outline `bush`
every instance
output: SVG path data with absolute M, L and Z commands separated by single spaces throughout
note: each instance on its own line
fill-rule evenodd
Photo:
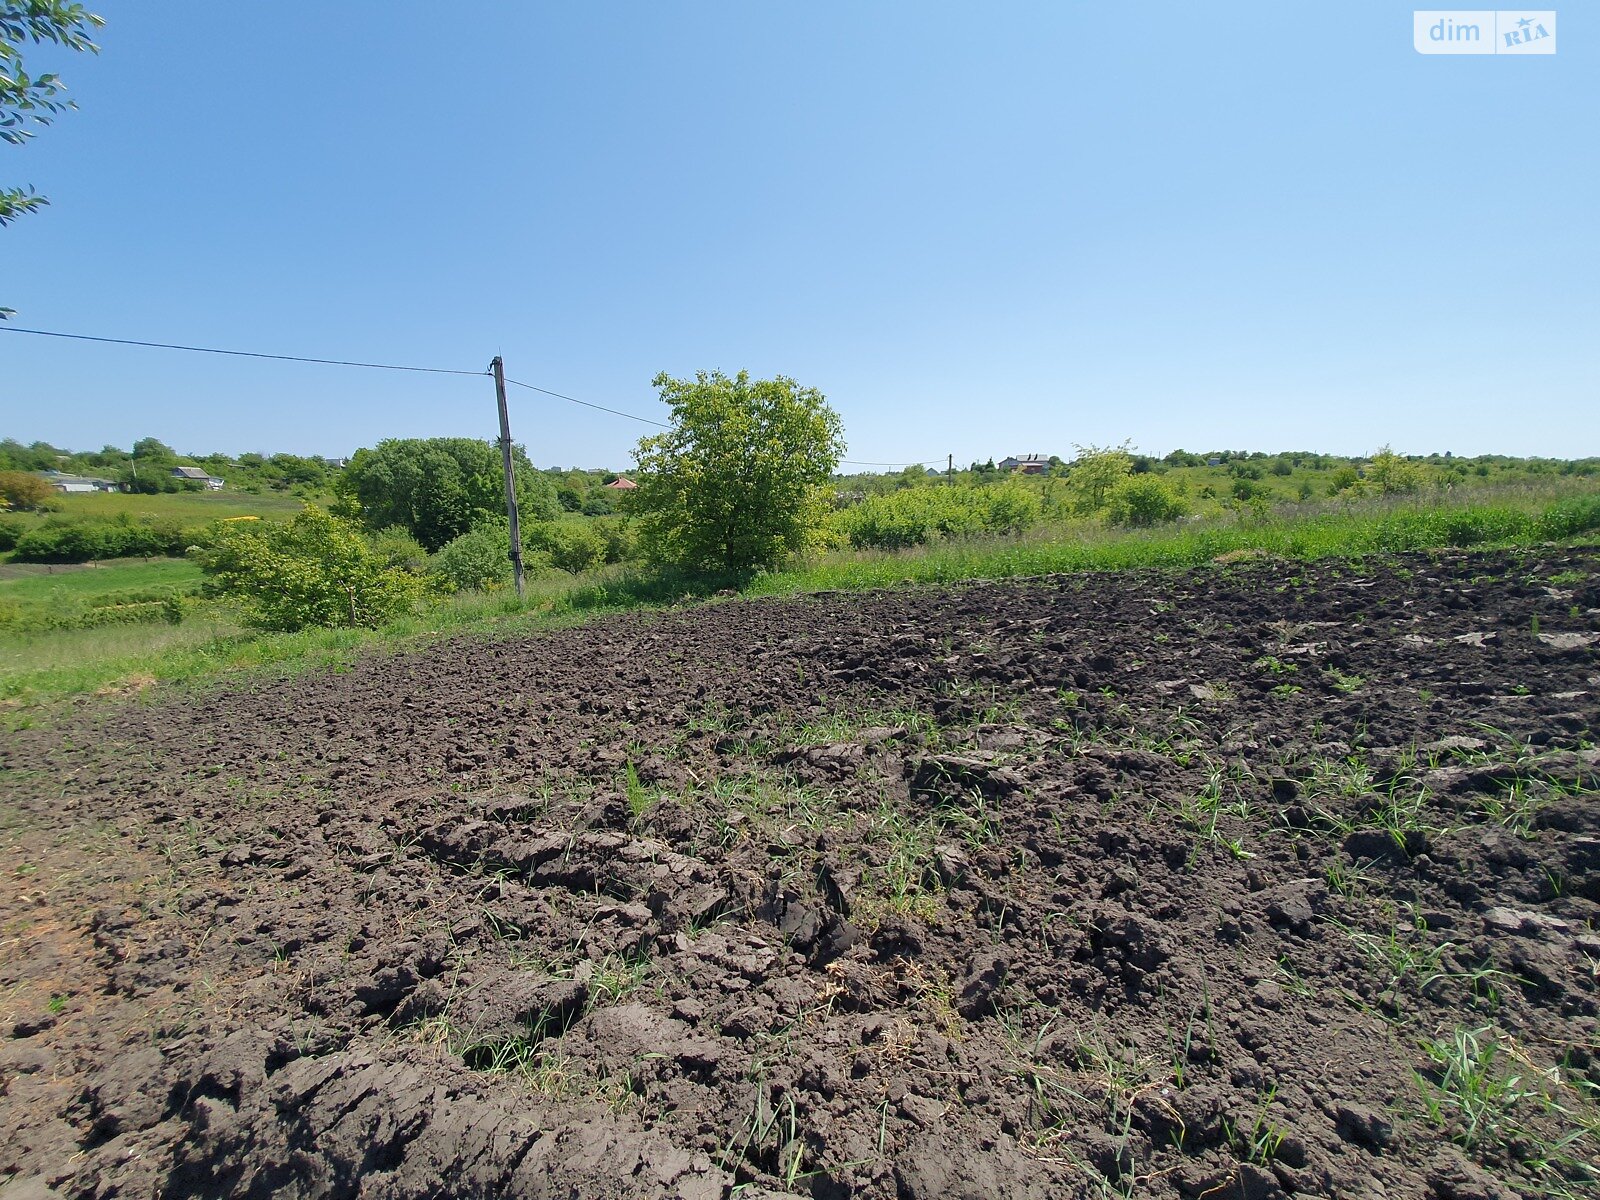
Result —
M 56 492 L 51 484 L 39 476 L 25 471 L 0 471 L 0 506 L 23 510 L 37 509 L 45 506 Z
M 27 526 L 19 521 L 0 518 L 0 552 L 11 551 L 27 530 Z
M 855 548 L 899 549 L 939 540 L 986 533 L 1018 533 L 1039 523 L 1042 507 L 1038 493 L 1018 482 L 961 489 L 938 486 L 915 487 L 865 499 L 829 518 L 833 530 Z
M 1080 446 L 1067 476 L 1068 486 L 1073 495 L 1075 511 L 1082 515 L 1093 516 L 1104 509 L 1116 487 L 1132 473 L 1132 457 L 1128 442 L 1118 446 Z
M 639 557 L 638 541 L 632 523 L 625 517 L 613 517 L 595 518 L 588 524 L 602 538 L 605 546 L 605 562 L 611 564 L 635 560 Z
M 453 539 L 434 554 L 430 562 L 430 572 L 446 590 L 457 592 L 491 590 L 509 584 L 513 579 L 508 528 L 505 522 L 491 522 L 483 524 Z
M 507 522 L 502 519 L 488 521 L 452 540 L 432 557 L 428 567 L 431 575 L 441 589 L 452 592 L 491 591 L 510 586 L 514 579 L 510 555 L 510 542 Z M 525 536 L 523 556 L 525 575 L 534 575 L 546 573 L 551 567 L 549 556 L 539 550 L 528 550 Z
M 1415 493 L 1426 479 L 1426 470 L 1419 464 L 1413 463 L 1393 452 L 1388 446 L 1383 446 L 1375 453 L 1366 471 L 1363 490 L 1383 495 L 1397 495 Z
M 58 526 L 42 526 L 27 532 L 18 539 L 13 557 L 19 561 L 53 563 L 81 563 L 114 556 L 116 552 L 107 536 L 111 526 L 78 523 Z
M 427 551 L 415 537 L 404 526 L 391 526 L 369 536 L 369 542 L 374 553 L 383 561 L 384 565 L 417 574 L 425 573 L 429 565 L 429 556 Z
M 524 544 L 544 553 L 556 568 L 575 574 L 600 566 L 607 561 L 607 545 L 605 537 L 587 522 L 559 521 L 533 525 L 524 531 Z
M 124 518 L 114 522 L 63 521 L 54 519 L 21 534 L 15 541 L 14 558 L 19 561 L 50 563 L 77 563 L 117 557 L 149 556 L 181 556 L 195 535 L 169 519 L 137 522 Z
M 1548 506 L 1538 519 L 1537 526 L 1541 537 L 1554 540 L 1574 537 L 1600 529 L 1600 495 L 1591 495 L 1560 501 Z
M 1189 503 L 1163 480 L 1153 476 L 1135 476 L 1118 485 L 1112 492 L 1108 508 L 1108 518 L 1113 524 L 1137 527 L 1147 527 L 1176 520 L 1189 512 Z
M 311 505 L 287 524 L 221 523 L 215 544 L 198 555 L 214 591 L 240 600 L 251 623 L 266 630 L 291 631 L 311 626 L 340 627 L 375 627 L 411 609 L 421 590 L 416 579 L 405 572 L 385 566 L 356 525 Z
M 1042 503 L 1038 492 L 1019 483 L 1008 483 L 986 490 L 985 500 L 986 510 L 983 515 L 983 527 L 991 532 L 1013 534 L 1020 533 L 1040 522 Z

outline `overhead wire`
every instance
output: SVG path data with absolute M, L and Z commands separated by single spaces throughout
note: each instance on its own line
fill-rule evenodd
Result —
M 507 377 L 504 382 L 586 407 L 661 428 L 671 428 L 666 423 L 579 399 L 568 395 L 512 379 Z
M 420 373 L 483 377 L 489 371 L 383 363 L 248 351 L 70 333 L 26 328 L 0 323 L 0 332 L 6 332 L 62 339 L 258 359 Z M 506 383 L 581 406 L 659 428 L 671 428 L 666 423 L 506 377 Z M 896 467 L 923 466 L 940 461 L 938 457 L 906 462 L 872 462 L 840 459 L 840 464 L 863 467 Z
M 438 374 L 482 376 L 487 372 L 480 370 L 468 370 L 331 359 L 154 342 L 31 329 L 0 324 L 0 331 L 82 341 L 185 351 L 221 355 L 375 369 Z

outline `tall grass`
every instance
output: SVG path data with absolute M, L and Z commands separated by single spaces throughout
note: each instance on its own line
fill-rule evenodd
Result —
M 150 681 L 196 681 L 239 669 L 301 670 L 338 664 L 379 647 L 408 647 L 453 634 L 509 635 L 579 622 L 601 613 L 660 606 L 733 588 L 751 596 L 1086 571 L 1193 567 L 1233 553 L 1255 552 L 1295 559 L 1368 555 L 1448 547 L 1511 546 L 1594 536 L 1600 529 L 1600 493 L 1589 491 L 1548 503 L 1548 493 L 1490 504 L 1388 501 L 1347 504 L 1310 514 L 1207 520 L 1132 533 L 1083 524 L 1034 531 L 1021 537 L 950 542 L 903 552 L 832 552 L 753 578 L 690 576 L 614 566 L 574 576 L 536 577 L 523 601 L 506 592 L 466 595 L 428 607 L 376 630 L 316 629 L 290 634 L 261 634 L 244 629 L 221 609 L 179 626 L 141 626 L 0 638 L 0 700 L 14 725 L 32 720 L 32 708 L 73 695 L 126 688 Z
M 836 552 L 821 555 L 790 569 L 758 577 L 745 589 L 748 594 L 780 594 L 827 589 L 849 589 L 1086 571 L 1190 567 L 1245 551 L 1296 559 L 1382 554 L 1434 548 L 1524 544 L 1574 537 L 1600 529 L 1600 494 L 1588 494 L 1537 507 L 1507 503 L 1491 505 L 1378 501 L 1315 512 L 1308 516 L 1283 513 L 1257 518 L 1210 520 L 1139 531 L 1118 531 L 1090 523 L 1039 530 L 1020 538 L 947 542 L 902 553 Z

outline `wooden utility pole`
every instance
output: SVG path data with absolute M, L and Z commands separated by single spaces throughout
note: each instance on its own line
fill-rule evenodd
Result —
M 947 485 L 953 487 L 954 482 L 953 477 L 953 453 L 947 456 Z
M 490 365 L 496 388 L 507 512 L 509 529 L 510 555 L 513 566 L 516 592 L 519 600 L 525 598 L 525 582 L 515 484 L 513 456 L 502 358 L 496 355 Z

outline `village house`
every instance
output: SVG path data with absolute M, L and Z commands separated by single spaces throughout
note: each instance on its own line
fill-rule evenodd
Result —
M 112 492 L 120 490 L 120 485 L 115 481 L 94 477 L 87 477 L 68 474 L 57 471 L 42 472 L 42 476 L 57 492 L 66 493 Z
M 211 475 L 202 468 L 187 466 L 177 466 L 172 468 L 171 475 L 176 478 L 191 480 L 204 483 L 208 490 L 221 490 L 224 485 L 224 480 Z
M 1049 455 L 1027 454 L 1026 455 L 1006 457 L 998 465 L 1001 470 L 1019 472 L 1023 474 L 1042 474 L 1047 472 L 1051 464 Z

